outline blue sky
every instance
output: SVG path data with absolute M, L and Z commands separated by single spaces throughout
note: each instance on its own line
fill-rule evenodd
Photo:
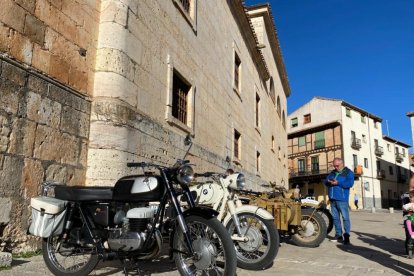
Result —
M 340 98 L 383 118 L 383 133 L 387 134 L 385 120 L 388 121 L 390 137 L 412 144 L 411 131 L 409 118 L 405 114 L 409 111 L 414 111 L 414 0 L 270 0 L 276 23 L 292 92 L 291 96 L 288 100 L 288 109 L 290 113 L 317 95 L 334 98 Z M 246 5 L 263 3 L 263 1 L 247 0 Z

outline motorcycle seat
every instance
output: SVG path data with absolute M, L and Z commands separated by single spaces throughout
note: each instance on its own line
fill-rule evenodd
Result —
M 95 187 L 73 186 L 56 186 L 54 190 L 55 190 L 55 197 L 62 200 L 75 201 L 84 201 L 105 200 L 112 200 L 113 196 L 113 187 Z

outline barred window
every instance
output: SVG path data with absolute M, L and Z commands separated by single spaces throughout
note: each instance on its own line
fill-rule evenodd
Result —
M 174 69 L 173 80 L 172 111 L 172 115 L 180 121 L 185 124 L 187 124 L 188 97 L 188 94 L 191 88 L 191 87 Z
M 240 79 L 241 69 L 240 71 L 241 65 L 241 61 L 236 52 L 235 54 L 235 58 L 234 63 L 235 61 L 234 68 L 235 68 L 234 75 L 234 85 L 236 89 L 240 92 Z
M 256 127 L 260 127 L 260 98 L 258 94 L 256 92 L 256 103 L 255 107 L 256 115 Z

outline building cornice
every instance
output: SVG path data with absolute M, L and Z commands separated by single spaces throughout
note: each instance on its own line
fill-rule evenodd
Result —
M 414 111 L 410 111 L 412 112 L 407 112 L 406 116 L 407 115 L 409 117 L 413 117 L 414 115 Z
M 270 41 L 271 50 L 275 59 L 276 64 L 280 79 L 286 96 L 289 97 L 291 93 L 291 91 L 286 69 L 278 37 L 277 30 L 274 18 L 272 12 L 270 4 L 260 4 L 256 5 L 247 7 L 248 13 L 247 11 L 248 16 L 252 18 L 260 16 L 263 16 L 265 22 L 266 32 Z
M 410 148 L 412 146 L 408 144 L 401 141 L 395 139 L 391 137 L 384 135 L 383 138 L 385 140 L 396 144 L 406 148 Z
M 334 121 L 330 122 L 322 124 L 304 129 L 303 129 L 293 132 L 288 133 L 288 139 L 292 139 L 293 138 L 302 136 L 307 134 L 316 132 L 332 128 L 333 127 L 335 127 L 341 124 L 339 121 Z
M 258 40 L 256 35 L 254 31 L 253 25 L 250 19 L 247 14 L 247 9 L 244 4 L 244 1 L 238 0 L 227 0 L 229 6 L 237 23 L 239 26 L 241 35 L 245 41 L 250 53 L 251 53 L 252 59 L 255 64 L 262 79 L 266 81 L 270 78 L 270 74 L 262 52 L 257 48 Z

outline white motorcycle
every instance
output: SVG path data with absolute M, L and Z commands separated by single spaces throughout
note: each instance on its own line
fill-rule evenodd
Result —
M 217 219 L 222 222 L 229 232 L 235 244 L 238 267 L 251 270 L 260 270 L 265 269 L 271 266 L 278 252 L 279 246 L 279 235 L 276 227 L 274 223 L 274 217 L 267 211 L 260 207 L 249 205 L 243 205 L 241 201 L 233 190 L 244 188 L 245 182 L 244 175 L 239 173 L 232 174 L 228 176 L 218 173 L 207 172 L 202 174 L 195 174 L 196 177 L 204 177 L 212 179 L 212 181 L 203 182 L 190 186 L 191 195 L 197 205 L 207 205 L 219 212 Z M 182 201 L 187 201 L 183 198 Z

